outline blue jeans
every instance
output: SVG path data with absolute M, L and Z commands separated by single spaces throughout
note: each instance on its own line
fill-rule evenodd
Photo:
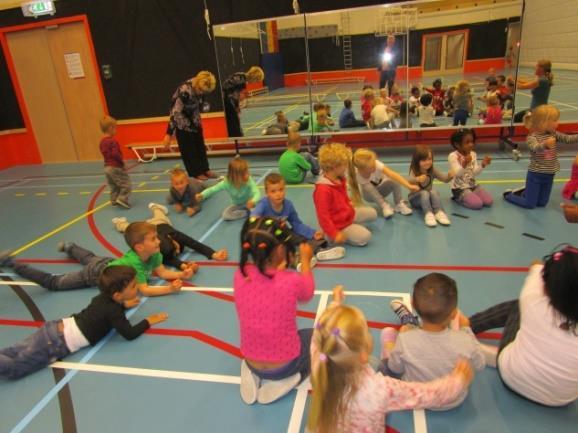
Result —
M 318 161 L 311 153 L 307 152 L 301 152 L 301 154 L 304 158 L 311 166 L 311 173 L 315 176 L 319 175 L 320 170 L 320 166 Z
M 57 320 L 46 322 L 41 328 L 24 340 L 8 348 L 0 349 L 0 377 L 11 379 L 18 379 L 43 368 L 54 362 L 67 356 L 70 352 L 65 341 L 62 329 L 62 320 Z
M 301 382 L 310 375 L 310 348 L 313 329 L 311 328 L 298 330 L 298 332 L 301 342 L 301 348 L 299 356 L 283 366 L 275 369 L 262 370 L 256 369 L 248 363 L 247 364 L 252 372 L 261 379 L 268 380 L 281 380 L 290 377 L 297 373 L 301 373 Z
M 469 114 L 467 110 L 459 109 L 454 112 L 453 122 L 453 126 L 462 125 L 466 125 L 468 116 Z
M 528 171 L 526 181 L 525 191 L 521 195 L 517 195 L 510 193 L 505 196 L 506 200 L 514 204 L 525 208 L 532 209 L 536 207 L 545 207 L 548 203 L 553 185 L 554 174 L 547 174 Z
M 410 193 L 408 197 L 412 206 L 417 209 L 421 208 L 425 212 L 423 213 L 431 212 L 435 213 L 440 210 L 443 210 L 439 194 L 436 190 L 432 188 L 431 191 L 426 190 L 422 190 L 418 192 L 414 193 Z

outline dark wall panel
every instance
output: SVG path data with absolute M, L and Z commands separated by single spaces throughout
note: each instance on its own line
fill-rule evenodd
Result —
M 238 38 L 222 38 L 220 37 L 215 39 L 219 71 L 220 77 L 224 80 L 232 74 L 238 72 L 246 72 L 251 66 L 260 65 L 260 43 L 258 39 Z
M 19 109 L 17 100 L 7 66 L 5 57 L 3 52 L 0 48 L 0 126 L 0 130 L 24 128 L 24 122 L 21 113 Z

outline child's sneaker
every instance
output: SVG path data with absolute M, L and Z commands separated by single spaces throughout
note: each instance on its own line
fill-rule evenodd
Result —
M 394 210 L 393 209 L 389 203 L 385 202 L 382 206 L 382 212 L 385 219 L 389 218 L 394 214 Z
M 419 326 L 419 322 L 417 317 L 413 315 L 409 309 L 400 299 L 395 299 L 390 302 L 390 306 L 393 311 L 398 317 L 402 326 L 405 325 L 410 325 Z
M 395 212 L 399 213 L 405 216 L 410 215 L 412 214 L 412 210 L 407 201 L 403 200 L 401 200 L 395 207 Z
M 514 161 L 518 161 L 519 160 L 521 156 L 521 152 L 517 149 L 513 149 L 512 154 L 512 158 Z
M 381 339 L 380 337 L 381 345 L 381 351 L 380 360 L 387 360 L 389 357 L 391 352 L 394 348 L 398 333 L 398 331 L 391 327 L 385 327 L 381 332 Z
M 318 251 L 315 256 L 320 261 L 324 261 L 337 260 L 343 258 L 345 255 L 345 248 L 340 246 L 333 247 Z
M 441 210 L 437 211 L 434 216 L 437 222 L 445 226 L 447 226 L 451 224 L 451 222 L 445 213 Z
M 112 223 L 116 226 L 121 223 L 124 223 L 128 222 L 127 218 L 125 217 L 116 217 L 111 219 Z
M 13 250 L 7 250 L 0 252 L 0 267 L 13 267 L 14 263 L 14 259 L 12 255 Z
M 260 404 L 269 404 L 279 399 L 287 394 L 299 384 L 301 380 L 301 373 L 294 373 L 296 374 L 280 380 L 265 380 L 258 389 L 257 395 L 257 399 Z
M 122 200 L 118 199 L 116 201 L 117 205 L 121 206 L 127 209 L 129 209 L 132 207 L 128 203 Z
M 157 203 L 152 202 L 148 204 L 149 209 L 153 210 L 155 208 L 160 210 L 166 215 L 168 214 L 168 210 L 167 207 Z
M 59 252 L 63 252 L 68 253 L 72 245 L 70 242 L 60 241 L 57 244 L 57 251 Z
M 502 194 L 503 198 L 506 199 L 508 195 L 512 193 L 513 191 L 513 189 L 506 189 Z
M 425 224 L 429 227 L 433 227 L 437 226 L 436 218 L 432 212 L 426 212 L 424 219 Z
M 242 400 L 247 404 L 251 405 L 257 401 L 257 396 L 260 379 L 252 372 L 244 359 L 241 364 L 240 385 L 240 392 Z
M 316 257 L 312 257 L 310 261 L 310 268 L 312 269 L 316 266 L 317 262 L 318 261 Z M 297 265 L 296 268 L 297 272 L 301 272 L 302 264 L 301 260 Z

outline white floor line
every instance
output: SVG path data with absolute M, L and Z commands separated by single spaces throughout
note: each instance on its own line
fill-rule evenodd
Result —
M 240 385 L 240 376 L 220 375 L 179 371 L 151 369 L 138 368 L 97 364 L 89 364 L 74 362 L 56 362 L 50 365 L 53 368 L 60 368 L 77 371 L 103 373 L 124 375 L 146 377 L 204 382 L 216 383 L 233 384 Z
M 427 425 L 425 411 L 423 410 L 414 410 L 413 412 L 414 428 L 414 433 L 427 433 Z
M 308 379 L 299 386 L 288 426 L 287 433 L 299 433 L 305 409 L 308 392 L 310 388 L 310 383 Z M 316 314 L 315 323 L 317 322 L 320 316 L 326 308 L 329 300 L 329 293 L 324 293 L 320 298 Z

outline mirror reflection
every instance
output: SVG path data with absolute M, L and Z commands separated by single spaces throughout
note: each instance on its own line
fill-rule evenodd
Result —
M 304 15 L 297 15 L 269 20 L 238 23 L 213 26 L 225 116 L 229 137 L 287 134 L 289 125 L 302 130 L 307 128 L 310 109 L 309 92 L 306 84 L 307 68 Z

